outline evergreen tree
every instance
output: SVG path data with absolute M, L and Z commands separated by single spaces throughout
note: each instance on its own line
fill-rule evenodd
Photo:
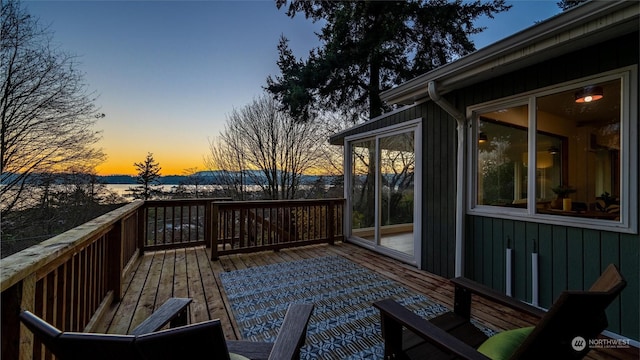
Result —
M 287 15 L 292 18 L 299 13 L 314 21 L 324 21 L 325 25 L 318 34 L 322 46 L 311 51 L 307 60 L 296 59 L 288 46 L 288 40 L 283 36 L 278 44 L 280 76 L 267 79 L 267 88 L 298 121 L 307 121 L 318 111 L 342 109 L 345 113 L 359 114 L 352 109 L 359 109 L 371 118 L 378 116 L 385 110 L 379 94 L 383 91 L 476 50 L 469 36 L 481 32 L 482 28 L 474 26 L 473 21 L 482 16 L 492 18 L 495 13 L 510 9 L 503 0 L 477 1 L 416 0 L 412 1 L 368 1 L 276 0 L 277 8 L 288 7 Z
M 160 184 L 159 180 L 161 176 L 160 173 L 161 168 L 154 158 L 152 153 L 148 153 L 144 161 L 139 163 L 133 163 L 137 171 L 136 182 L 141 185 L 135 188 L 130 188 L 129 190 L 134 198 L 139 199 L 147 200 L 158 194 L 160 192 L 157 188 Z
M 564 11 L 568 10 L 589 0 L 562 0 L 558 2 L 557 3 L 558 7 L 559 7 Z

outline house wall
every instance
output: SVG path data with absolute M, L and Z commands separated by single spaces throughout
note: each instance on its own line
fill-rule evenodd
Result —
M 423 154 L 422 159 L 423 179 L 421 192 L 422 198 L 422 233 L 421 268 L 430 272 L 450 278 L 454 276 L 455 254 L 455 217 L 456 195 L 456 160 L 457 134 L 455 122 L 439 107 L 432 102 L 426 102 L 392 114 L 376 121 L 368 123 L 344 135 L 348 136 L 354 133 L 362 133 L 417 119 L 422 119 L 422 141 Z
M 514 252 L 514 297 L 531 302 L 531 253 L 535 246 L 539 254 L 539 306 L 549 307 L 562 290 L 588 288 L 609 262 L 618 266 L 628 283 L 621 296 L 607 310 L 611 331 L 636 340 L 640 340 L 640 235 L 627 234 L 488 217 L 467 214 L 465 218 L 464 239 L 464 275 L 498 290 L 505 292 L 505 251 L 508 241 Z M 366 132 L 419 118 L 423 119 L 422 241 L 421 268 L 432 273 L 450 278 L 455 276 L 455 229 L 457 138 L 456 121 L 435 104 L 428 101 L 391 114 L 348 131 L 343 136 Z M 635 32 L 604 44 L 600 44 L 557 58 L 447 94 L 445 98 L 464 114 L 467 107 L 638 63 L 640 56 L 638 48 L 639 33 Z M 640 151 L 637 138 L 632 143 L 635 151 Z M 640 197 L 638 189 L 632 189 L 632 195 Z M 639 173 L 631 175 L 640 177 Z
M 421 268 L 432 273 L 449 278 L 455 276 L 455 253 L 456 223 L 455 219 L 456 205 L 456 180 L 457 138 L 456 123 L 440 108 L 432 102 L 428 102 L 414 108 L 423 117 L 423 141 L 422 207 L 422 231 Z
M 535 245 L 539 253 L 539 264 L 540 306 L 548 308 L 563 289 L 587 289 L 610 262 L 616 264 L 628 283 L 621 295 L 607 310 L 610 325 L 609 330 L 636 340 L 640 340 L 640 277 L 640 237 L 636 234 L 626 234 L 495 218 L 467 215 L 465 225 L 465 276 L 501 291 L 505 291 L 505 250 L 508 241 L 514 251 L 514 267 L 513 296 L 531 303 L 532 282 L 531 255 Z M 638 63 L 639 56 L 638 43 L 638 32 L 601 44 L 506 75 L 473 86 L 448 96 L 462 112 L 469 106 L 521 93 Z M 631 141 L 633 151 L 640 151 L 637 138 Z M 639 197 L 637 188 L 631 191 L 632 196 Z M 637 172 L 631 176 L 640 176 Z

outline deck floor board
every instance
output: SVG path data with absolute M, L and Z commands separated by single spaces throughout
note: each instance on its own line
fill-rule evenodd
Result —
M 111 305 L 97 327 L 97 331 L 124 334 L 136 326 L 154 309 L 158 307 L 170 297 L 192 297 L 194 302 L 190 305 L 190 319 L 191 323 L 220 318 L 226 338 L 232 340 L 240 340 L 240 332 L 234 318 L 220 279 L 220 273 L 251 267 L 325 256 L 338 255 L 389 278 L 414 291 L 425 295 L 451 308 L 453 301 L 453 288 L 447 279 L 419 270 L 412 266 L 352 244 L 339 243 L 335 245 L 317 245 L 285 250 L 223 256 L 217 261 L 210 261 L 210 251 L 204 247 L 200 247 L 152 252 L 142 255 L 132 267 L 132 275 L 127 275 L 122 300 Z M 531 325 L 534 319 L 507 308 L 489 302 L 474 298 L 472 314 L 479 322 L 497 330 L 501 330 Z M 590 352 L 589 359 L 638 359 L 637 354 L 621 351 L 606 351 Z
M 164 252 L 158 252 L 153 254 L 153 258 L 150 265 L 149 271 L 145 280 L 144 285 L 134 312 L 131 323 L 139 324 L 155 311 L 156 294 L 158 294 L 158 289 L 163 262 L 158 260 L 164 257 Z

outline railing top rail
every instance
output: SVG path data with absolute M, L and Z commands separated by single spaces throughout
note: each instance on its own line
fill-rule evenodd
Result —
M 193 204 L 205 204 L 211 202 L 215 202 L 219 201 L 223 202 L 228 201 L 232 201 L 232 198 L 226 197 L 219 198 L 200 198 L 178 199 L 172 199 L 166 200 L 168 199 L 156 200 L 146 200 L 145 205 L 149 207 L 158 206 L 174 206 L 180 204 L 186 205 Z
M 312 205 L 317 204 L 317 205 L 329 203 L 337 203 L 345 202 L 345 198 L 331 198 L 327 199 L 306 199 L 262 200 L 261 200 L 220 202 L 218 205 L 220 207 L 236 207 L 243 206 L 241 207 L 253 206 L 257 207 L 276 206 L 285 206 L 290 205 L 297 206 Z
M 119 208 L 56 236 L 0 260 L 0 291 L 4 291 L 34 272 L 61 257 L 71 252 L 86 241 L 105 232 L 118 221 L 128 216 L 144 205 L 144 201 L 136 201 Z

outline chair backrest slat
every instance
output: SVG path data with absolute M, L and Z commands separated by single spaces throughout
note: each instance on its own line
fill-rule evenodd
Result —
M 594 284 L 589 291 L 564 291 L 554 303 L 549 310 L 539 322 L 531 333 L 511 357 L 513 359 L 539 359 L 551 356 L 564 359 L 581 359 L 589 350 L 588 346 L 582 351 L 575 351 L 571 345 L 572 340 L 578 336 L 583 338 L 587 341 L 594 338 L 604 330 L 608 325 L 605 309 L 619 294 L 627 284 L 614 265 L 610 265 Z
M 610 264 L 605 270 L 599 278 L 594 282 L 589 291 L 598 292 L 608 292 L 615 291 L 616 286 L 624 286 L 625 282 L 615 265 Z

